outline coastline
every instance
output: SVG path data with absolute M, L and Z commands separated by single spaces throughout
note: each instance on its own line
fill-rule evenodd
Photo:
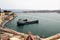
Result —
M 5 26 L 9 21 L 13 20 L 16 16 L 16 14 L 14 14 L 14 17 L 9 20 L 5 20 L 5 21 L 2 25 L 2 27 L 6 27 Z
M 6 29 L 4 25 L 16 17 L 15 15 L 14 17 L 12 16 L 14 18 L 9 19 L 11 20 L 5 21 L 5 22 L 1 28 L 0 26 L 0 31 L 4 31 L 1 33 L 9 33 L 15 35 L 23 36 L 27 36 L 27 34 L 18 32 L 14 30 L 7 28 Z M 56 35 L 46 38 L 41 38 L 41 40 L 48 40 L 46 39 L 50 40 L 54 39 L 52 40 L 57 39 L 58 36 L 59 38 L 60 37 L 60 33 L 59 36 L 58 35 L 58 34 L 56 34 L 57 36 L 54 36 Z M 14 14 L 15 14 L 15 13 L 14 12 Z M 34 35 L 33 34 L 33 36 L 34 36 Z
M 15 12 L 14 15 L 9 19 L 11 20 L 4 20 L 3 24 L 2 22 L 2 27 L 0 27 L 0 31 L 2 31 L 0 33 L 4 33 L 2 34 L 8 33 L 8 35 L 11 36 L 9 34 L 18 35 L 25 37 L 28 36 L 27 34 L 18 32 L 16 31 L 5 27 L 5 24 L 12 20 L 16 17 L 16 16 Z M 32 35 L 35 37 L 37 36 Z M 41 39 L 43 39 L 42 37 Z M 14 16 L 14 17 L 13 18 L 13 16 Z

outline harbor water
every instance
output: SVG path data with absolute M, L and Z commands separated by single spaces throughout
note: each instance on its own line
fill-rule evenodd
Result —
M 39 35 L 41 37 L 48 37 L 56 34 L 60 32 L 60 14 L 56 13 L 16 13 L 17 17 L 9 22 L 5 25 L 7 27 L 15 30 L 19 32 L 28 33 L 26 32 L 31 31 L 33 35 Z M 32 24 L 21 26 L 17 26 L 17 20 L 19 19 L 24 19 L 33 20 L 37 20 L 35 19 L 39 20 L 39 23 L 37 24 Z

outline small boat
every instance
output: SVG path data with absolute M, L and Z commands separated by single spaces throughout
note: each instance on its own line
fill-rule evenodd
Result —
M 34 24 L 40 22 L 38 20 L 28 21 L 27 19 L 21 20 L 23 19 L 18 19 L 17 24 L 18 25 L 25 25 L 30 24 Z

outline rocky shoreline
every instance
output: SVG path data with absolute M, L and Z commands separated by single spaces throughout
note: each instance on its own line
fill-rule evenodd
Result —
M 13 15 L 9 14 L 8 15 L 8 19 L 10 20 L 4 20 L 0 27 L 0 39 L 3 40 L 10 40 L 10 38 L 16 37 L 17 39 L 17 37 L 21 39 L 19 40 L 24 40 L 24 37 L 29 36 L 27 34 L 18 32 L 16 31 L 5 27 L 6 22 L 7 23 L 16 17 L 16 16 L 15 12 Z M 47 38 L 39 38 L 42 40 L 56 40 L 60 38 L 60 33 L 59 33 L 55 35 Z M 34 34 L 33 37 L 36 37 Z M 10 12 L 8 13 L 12 13 L 14 12 Z M 6 15 L 5 14 L 5 16 L 6 16 Z M 0 18 L 0 20 L 1 20 L 1 19 Z
M 9 38 L 5 37 L 7 38 L 3 37 L 6 36 L 6 35 L 10 37 L 14 36 L 13 37 L 15 36 L 13 35 L 17 36 L 17 35 L 22 37 L 23 38 L 27 36 L 27 34 L 18 32 L 16 31 L 5 27 L 5 24 L 12 20 L 16 17 L 16 16 L 15 12 L 14 15 L 11 16 L 9 15 L 10 16 L 9 19 L 10 20 L 4 20 L 0 27 L 0 35 L 2 40 L 7 40 Z M 36 37 L 35 35 L 34 37 Z M 4 38 L 6 39 L 3 39 Z

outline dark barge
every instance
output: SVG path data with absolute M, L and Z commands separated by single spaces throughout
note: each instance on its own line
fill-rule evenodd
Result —
M 39 22 L 38 20 L 29 21 L 26 19 L 23 20 L 19 19 L 18 18 L 17 25 L 24 25 L 31 24 L 35 24 Z

